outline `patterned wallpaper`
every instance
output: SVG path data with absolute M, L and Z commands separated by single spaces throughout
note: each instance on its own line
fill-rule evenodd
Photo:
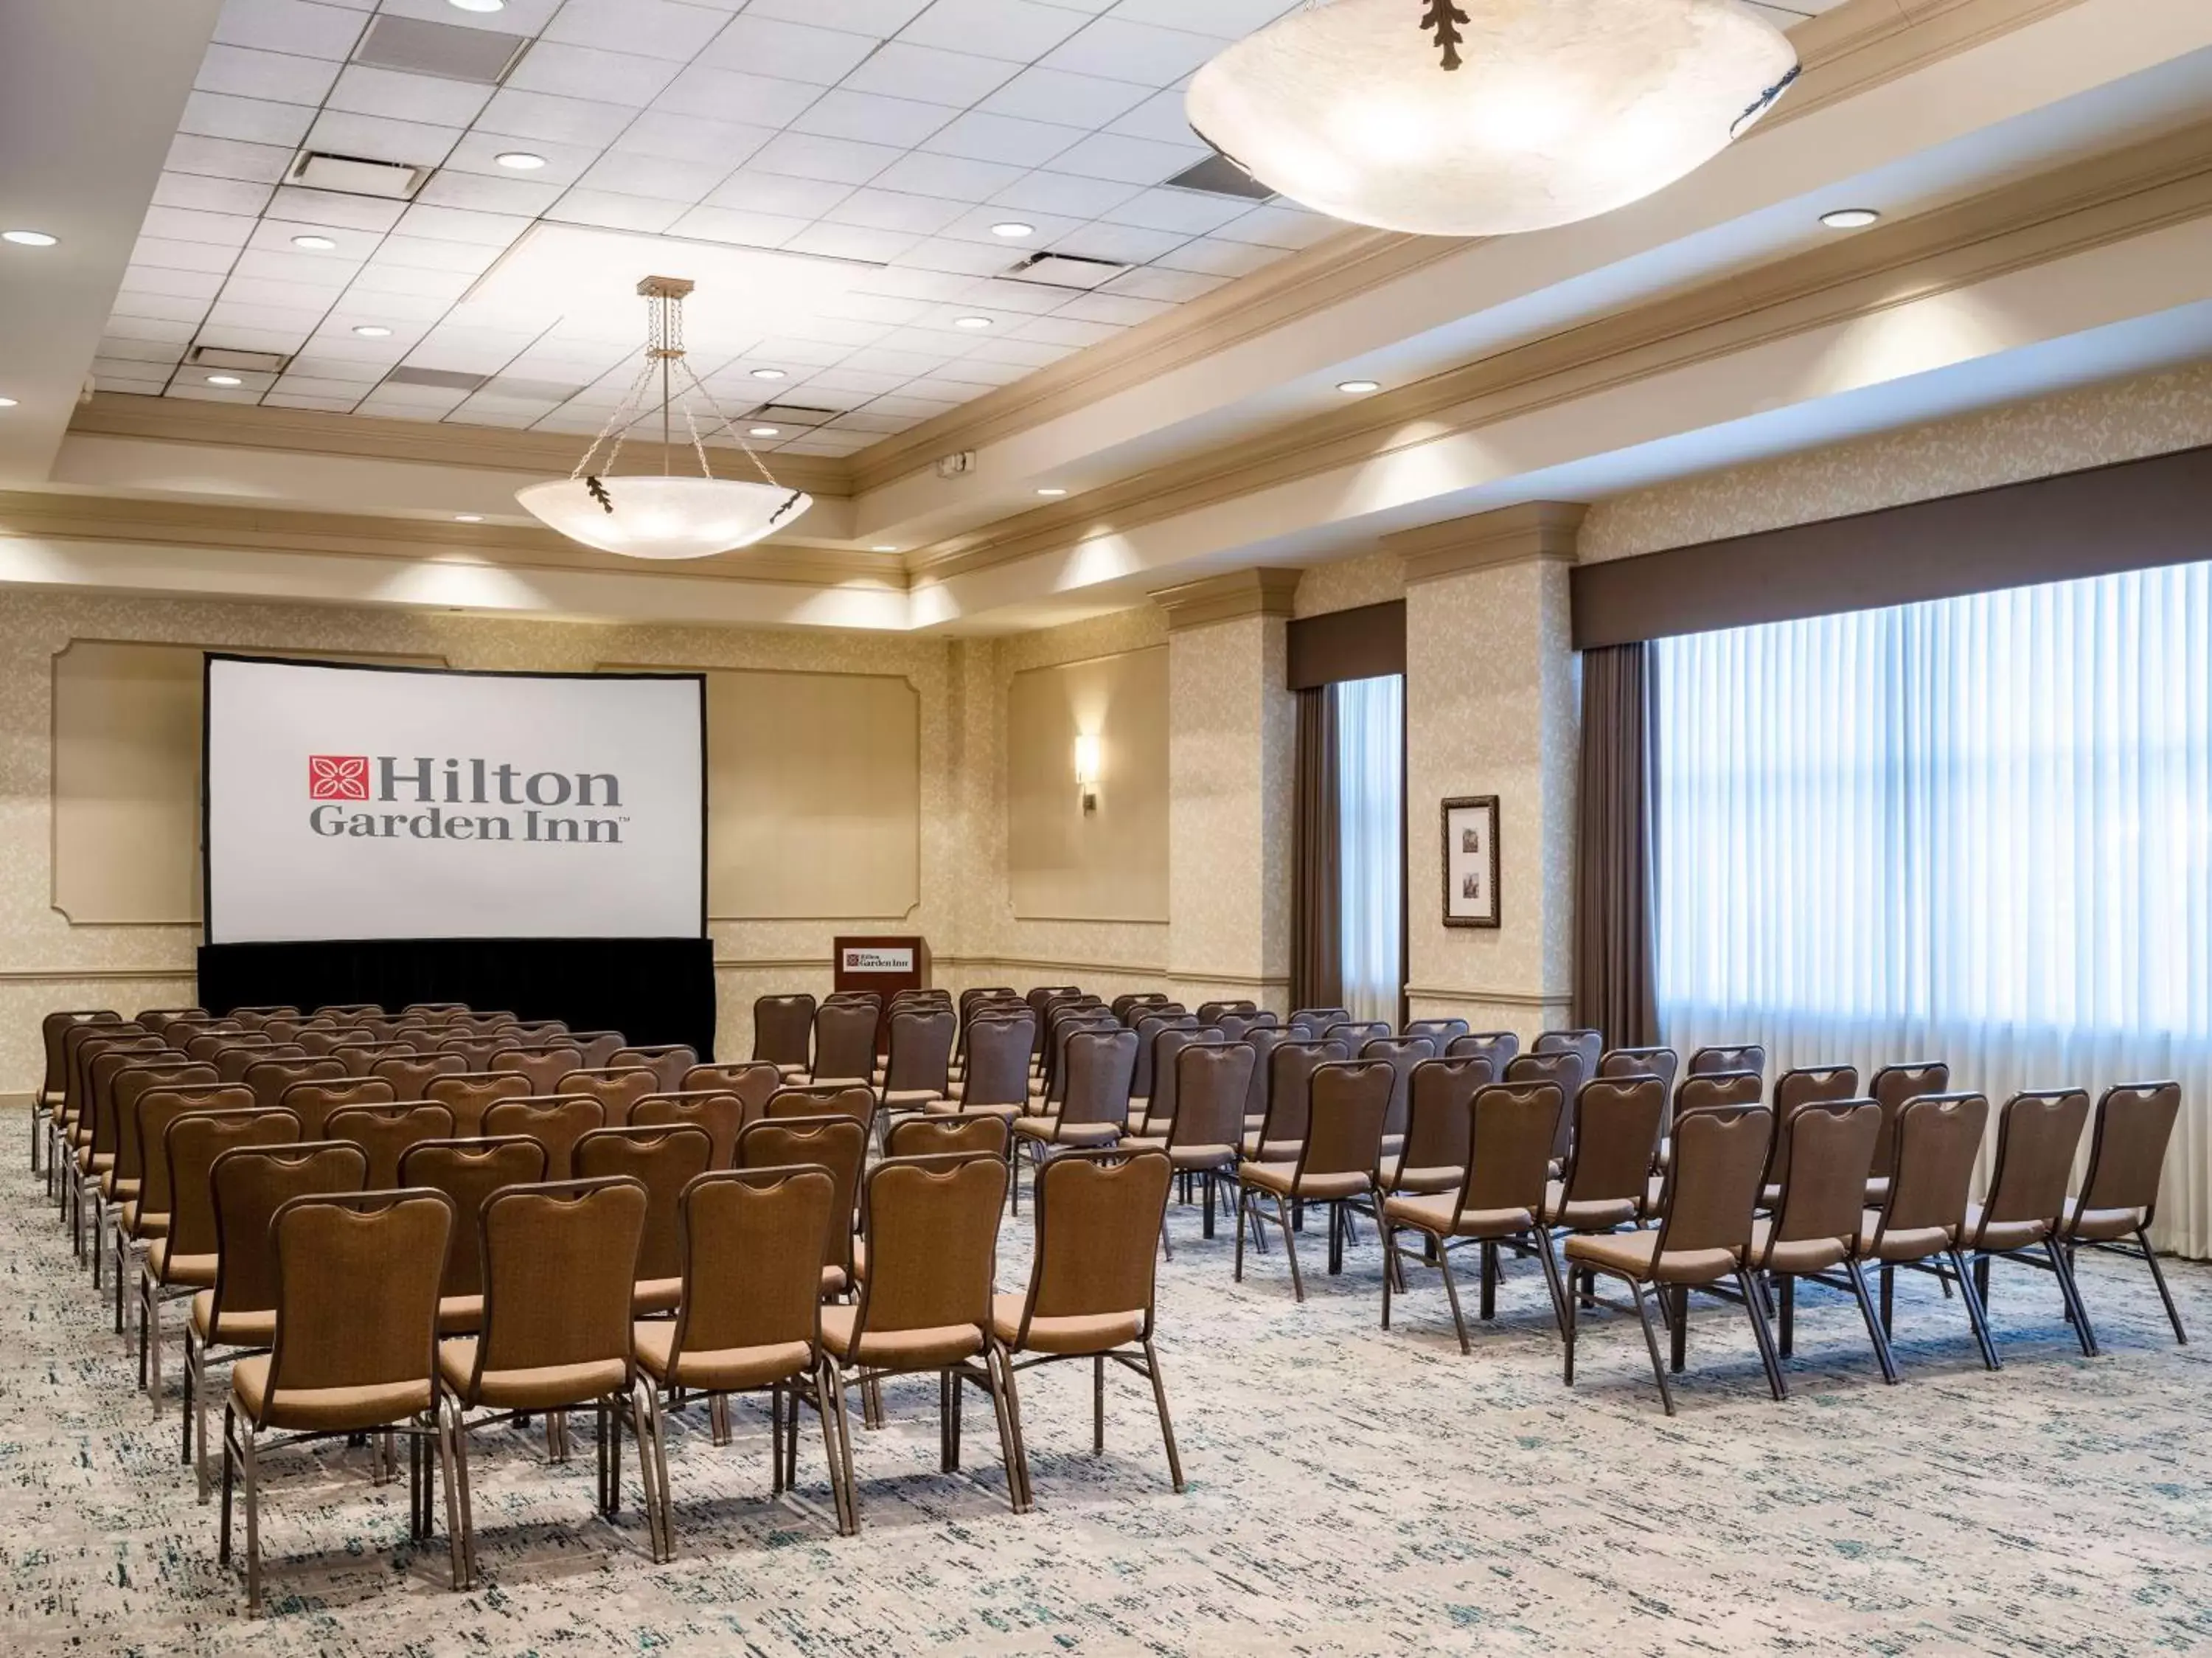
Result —
M 1401 558 L 1395 552 L 1376 552 L 1353 558 L 1336 560 L 1307 567 L 1298 583 L 1293 599 L 1294 615 L 1304 618 L 1402 599 L 1407 594 Z
M 2212 443 L 2212 363 L 2106 382 L 1768 460 L 1685 479 L 1595 503 L 1581 525 L 1577 551 L 1583 562 L 1606 560 L 1857 513 Z

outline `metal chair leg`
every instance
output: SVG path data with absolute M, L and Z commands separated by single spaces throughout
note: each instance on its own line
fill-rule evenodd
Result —
M 1960 1252 L 1954 1247 L 1947 1253 L 1958 1281 L 1960 1297 L 1965 1303 L 1986 1368 L 1994 1372 L 2002 1367 L 1981 1301 Z
M 1899 1372 L 1882 1321 L 1877 1312 L 1866 1282 L 1863 1265 L 1856 1259 L 1849 1259 L 1844 1264 L 1868 1330 L 1870 1341 L 1887 1383 L 1893 1385 L 1899 1380 Z
M 1437 1262 L 1447 1295 L 1460 1347 L 1463 1355 L 1471 1354 L 1471 1345 L 1457 1290 L 1449 1249 L 1439 1249 Z
M 1171 1476 L 1172 1488 L 1176 1494 L 1183 1494 L 1187 1488 L 1170 1417 L 1157 1353 L 1151 1340 L 1147 1339 L 1144 1344 L 1146 1374 L 1152 1386 Z
M 2047 1240 L 2044 1248 L 2060 1287 L 2062 1295 L 2083 1354 L 2087 1356 L 2098 1356 L 2100 1350 L 2095 1332 L 2087 1313 L 2068 1253 L 2054 1242 Z
M 1774 1339 L 1749 1270 L 1739 1267 L 1735 1277 L 1753 1326 L 1755 1340 L 1774 1399 L 1780 1403 L 1787 1399 L 1786 1381 L 1780 1367 Z
M 1645 1338 L 1650 1356 L 1666 1415 L 1672 1417 L 1675 1412 L 1667 1372 L 1667 1366 L 1662 1358 L 1656 1333 L 1652 1325 L 1643 1284 L 1634 1279 L 1628 1280 Z M 1663 1295 L 1665 1290 L 1655 1289 L 1654 1295 Z
M 2138 1228 L 2135 1235 L 2160 1298 L 2179 1345 L 2188 1345 L 2188 1338 L 2180 1316 L 2148 1234 L 2147 1228 Z
M 1017 1429 L 1009 1411 L 999 1353 L 994 1344 L 987 1344 L 984 1353 L 985 1374 L 999 1426 L 1004 1464 L 1009 1488 L 1010 1508 L 1018 1515 L 1028 1512 L 1030 1505 L 1025 1490 L 1022 1454 L 1017 1436 Z

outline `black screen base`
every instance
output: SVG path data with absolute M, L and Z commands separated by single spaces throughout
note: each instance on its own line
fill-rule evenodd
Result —
M 557 1018 L 576 1030 L 615 1030 L 640 1045 L 688 1044 L 705 1060 L 712 1059 L 716 1017 L 712 940 L 702 938 L 381 940 L 204 945 L 198 952 L 200 1004 L 220 1015 L 240 1006 L 291 1004 L 307 1011 L 322 1005 L 372 1002 L 392 1011 L 416 1002 L 459 1002 L 479 1009 L 510 1011 L 526 1020 Z

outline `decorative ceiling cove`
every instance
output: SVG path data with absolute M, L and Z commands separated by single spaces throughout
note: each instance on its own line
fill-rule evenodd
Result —
M 1210 154 L 1182 119 L 1183 85 L 1221 46 L 1292 9 L 1289 0 L 514 0 L 488 13 L 437 0 L 228 0 L 145 222 L 94 369 L 100 390 L 566 433 L 597 430 L 631 374 L 643 312 L 601 300 L 552 318 L 485 277 L 530 259 L 559 265 L 558 226 L 635 235 L 655 274 L 746 269 L 737 250 L 771 250 L 820 261 L 821 281 L 789 283 L 757 327 L 692 342 L 694 366 L 727 411 L 776 431 L 757 447 L 842 457 L 1189 301 L 1330 235 L 1335 222 L 1282 202 L 1169 184 Z M 309 153 L 384 165 L 341 169 L 329 189 L 299 181 Z M 1009 274 L 1044 252 L 1110 265 L 1062 267 L 1049 283 Z M 1796 0 L 1765 9 L 1786 25 L 1833 2 Z

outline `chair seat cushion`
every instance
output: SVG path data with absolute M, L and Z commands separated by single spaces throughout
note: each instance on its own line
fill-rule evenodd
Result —
M 190 1311 L 192 1330 L 204 1344 L 267 1348 L 274 1342 L 276 1315 L 274 1309 L 243 1311 L 234 1309 L 224 1315 L 219 1330 L 210 1329 L 214 1313 L 212 1289 L 197 1291 L 191 1298 Z
M 1035 1318 L 1019 1350 L 1066 1355 L 1103 1352 L 1140 1339 L 1146 1321 L 1142 1308 L 1124 1313 Z M 1026 1296 L 1019 1294 L 1002 1294 L 994 1296 L 993 1328 L 998 1339 L 1012 1347 L 1018 1332 Z
M 1662 1258 L 1657 1253 L 1660 1234 L 1657 1230 L 1573 1235 L 1565 1240 L 1565 1253 L 1568 1261 L 1607 1269 L 1639 1281 L 1680 1284 L 1709 1283 L 1734 1273 L 1739 1265 L 1736 1252 L 1725 1248 L 1668 1251 Z
M 1303 1148 L 1302 1143 L 1295 1141 L 1261 1142 L 1255 1135 L 1247 1134 L 1241 1149 L 1243 1157 L 1254 1161 L 1268 1164 L 1295 1163 Z
M 672 1370 L 671 1361 L 676 1326 L 672 1320 L 643 1321 L 634 1326 L 634 1344 L 638 1362 L 658 1382 L 715 1393 L 741 1392 L 769 1386 L 806 1373 L 813 1362 L 813 1350 L 809 1342 L 800 1341 L 723 1350 L 684 1351 Z
M 120 1223 L 126 1236 L 135 1240 L 159 1238 L 166 1235 L 170 1222 L 167 1212 L 144 1214 L 141 1212 L 138 1200 L 133 1199 L 125 1203 L 119 1212 Z
M 852 1281 L 856 1283 L 866 1279 L 868 1257 L 868 1243 L 865 1238 L 855 1237 L 852 1246 Z
M 2047 1219 L 1989 1222 L 1984 1229 L 1984 1208 L 1980 1204 L 1969 1204 L 1961 1241 L 1978 1242 L 1980 1247 L 1997 1253 L 2033 1247 L 2051 1234 L 2051 1222 Z
M 1484 1238 L 1506 1238 L 1529 1230 L 1535 1222 L 1527 1209 L 1473 1210 L 1455 1217 L 1460 1198 L 1456 1183 L 1450 1190 L 1438 1193 L 1388 1197 L 1384 1202 L 1384 1217 L 1392 1223 L 1408 1226 L 1435 1235 Z
M 2142 1225 L 2142 1211 L 2130 1209 L 2108 1209 L 2083 1211 L 2080 1198 L 2068 1199 L 2061 1233 L 2092 1240 L 2106 1241 L 2132 1237 Z
M 1783 1273 L 1800 1274 L 1826 1271 L 1844 1261 L 1849 1253 L 1848 1240 L 1842 1239 L 1818 1239 L 1790 1240 L 1773 1245 L 1771 1256 L 1767 1251 L 1774 1228 L 1772 1220 L 1764 1217 L 1754 1221 L 1750 1261 Z
M 168 1285 L 211 1288 L 215 1282 L 218 1256 L 212 1253 L 197 1255 L 171 1255 L 168 1239 L 155 1240 L 149 1247 L 146 1260 L 155 1282 Z
M 618 1393 L 628 1382 L 628 1366 L 623 1360 L 611 1358 L 591 1362 L 485 1372 L 472 1395 L 469 1390 L 477 1346 L 477 1338 L 464 1336 L 440 1342 L 438 1354 L 439 1371 L 447 1388 L 465 1403 L 498 1409 L 542 1410 L 585 1404 Z
M 634 1285 L 633 1310 L 635 1314 L 663 1314 L 674 1311 L 680 1299 L 683 1282 L 680 1277 L 637 1281 Z
M 1010 1124 L 1024 1113 L 1025 1106 L 1005 1103 L 969 1104 L 963 1100 L 959 1102 L 939 1101 L 924 1106 L 924 1114 L 934 1118 L 955 1118 L 969 1116 L 994 1116 Z
M 888 1090 L 884 1095 L 883 1103 L 887 1109 L 900 1110 L 916 1110 L 922 1109 L 945 1098 L 941 1091 L 926 1088 Z
M 284 1390 L 267 1399 L 270 1356 L 263 1354 L 241 1359 L 233 1368 L 233 1396 L 242 1415 L 263 1426 L 287 1431 L 324 1432 L 362 1431 L 402 1422 L 430 1408 L 434 1392 L 430 1380 L 356 1387 Z
M 1256 1161 L 1243 1162 L 1237 1175 L 1241 1182 L 1282 1195 L 1312 1200 L 1338 1200 L 1363 1194 L 1371 1190 L 1371 1179 L 1363 1173 L 1305 1173 L 1302 1178 L 1296 1162 Z
M 1602 1232 L 1634 1222 L 1639 1208 L 1632 1198 L 1566 1200 L 1563 1181 L 1547 1181 L 1544 1206 L 1544 1218 L 1548 1224 L 1569 1228 L 1573 1230 Z
M 852 1280 L 844 1267 L 835 1264 L 826 1264 L 822 1269 L 820 1294 L 825 1299 L 845 1292 L 850 1286 Z
M 481 1331 L 484 1298 L 480 1295 L 441 1296 L 439 1303 L 438 1330 L 441 1336 L 476 1334 Z
M 1110 1146 L 1120 1139 L 1122 1131 L 1121 1125 L 1111 1123 L 1066 1123 L 1055 1118 L 1022 1116 L 1012 1120 L 1012 1132 L 1017 1137 L 1066 1145 L 1082 1147 Z
M 1171 1146 L 1169 1135 L 1125 1136 L 1119 1144 L 1125 1149 L 1166 1150 L 1173 1167 L 1177 1171 L 1232 1167 L 1238 1160 L 1238 1148 L 1226 1144 L 1193 1143 Z
M 1948 1228 L 1941 1227 L 1907 1228 L 1891 1228 L 1880 1240 L 1880 1248 L 1876 1247 L 1877 1234 L 1881 1231 L 1882 1211 L 1867 1210 L 1863 1213 L 1860 1232 L 1855 1248 L 1861 1256 L 1889 1263 L 1917 1261 L 1948 1250 L 1954 1240 Z
M 826 1306 L 821 1314 L 823 1346 L 842 1362 L 891 1369 L 936 1369 L 981 1352 L 986 1343 L 981 1326 L 956 1325 L 915 1330 L 856 1333 L 858 1306 Z
M 1464 1179 L 1464 1169 L 1456 1167 L 1443 1166 L 1405 1167 L 1402 1160 L 1385 1165 L 1382 1185 L 1387 1192 L 1408 1194 L 1456 1193 Z
M 1869 1208 L 1881 1208 L 1887 1205 L 1892 1183 L 1888 1177 L 1876 1177 L 1869 1179 L 1866 1187 L 1865 1206 Z

